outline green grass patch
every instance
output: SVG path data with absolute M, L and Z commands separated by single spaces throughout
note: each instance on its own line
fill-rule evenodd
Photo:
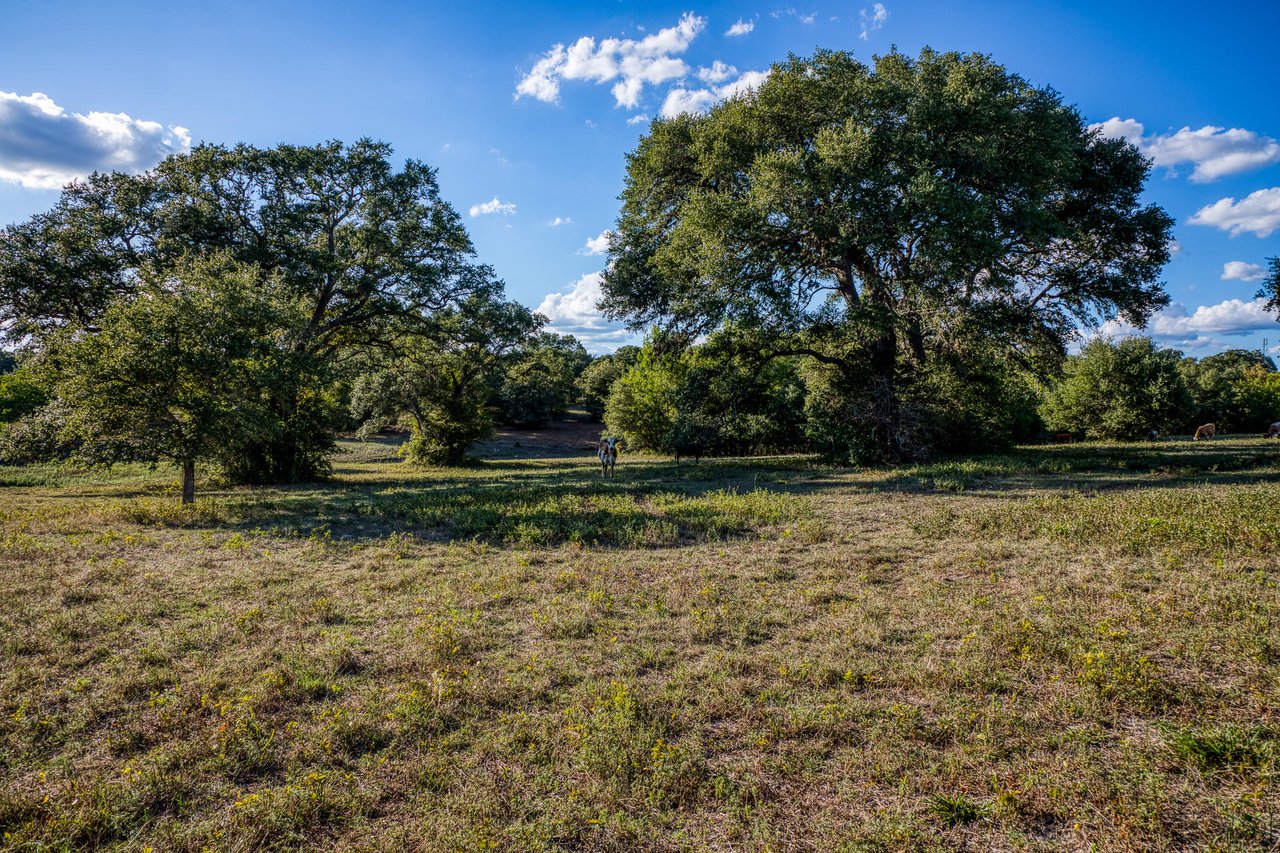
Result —
M 1050 496 L 1036 496 L 991 507 L 976 507 L 964 513 L 945 508 L 942 526 L 960 534 L 1050 539 L 1079 545 L 1102 544 L 1115 546 L 1134 554 L 1162 548 L 1270 553 L 1280 549 L 1280 484 L 1262 483 L 1228 487 L 1201 486 Z

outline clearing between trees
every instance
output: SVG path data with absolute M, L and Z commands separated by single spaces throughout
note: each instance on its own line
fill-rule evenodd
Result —
M 600 480 L 593 457 L 504 459 L 465 469 L 414 470 L 400 463 L 390 442 L 342 442 L 331 482 L 291 487 L 203 489 L 193 506 L 178 505 L 172 472 L 125 466 L 106 477 L 47 467 L 0 468 L 0 830 L 5 848 L 626 850 L 1173 849 L 1272 850 L 1280 839 L 1280 596 L 1278 589 L 1280 444 L 1246 439 L 1026 447 L 1001 455 L 889 468 L 835 469 L 796 456 L 675 466 L 665 458 L 624 456 L 615 479 Z

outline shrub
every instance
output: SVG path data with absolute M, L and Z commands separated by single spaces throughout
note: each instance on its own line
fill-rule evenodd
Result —
M 1150 338 L 1128 338 L 1117 343 L 1099 337 L 1086 345 L 1078 355 L 1067 359 L 1064 378 L 1048 395 L 1040 411 L 1050 429 L 1081 434 L 1094 439 L 1131 440 L 1143 437 L 1150 431 L 1176 432 L 1190 421 L 1194 413 L 1194 402 L 1179 368 L 1180 354 L 1173 350 L 1157 349 Z

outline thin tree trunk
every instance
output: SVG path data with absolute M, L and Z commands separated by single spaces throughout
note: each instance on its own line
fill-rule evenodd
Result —
M 184 460 L 182 464 L 182 475 L 183 479 L 182 494 L 182 504 L 186 505 L 194 502 L 195 486 L 195 464 L 194 460 Z

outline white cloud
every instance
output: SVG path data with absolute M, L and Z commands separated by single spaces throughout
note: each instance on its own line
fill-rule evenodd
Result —
M 746 35 L 753 31 L 755 25 L 754 21 L 746 21 L 741 18 L 727 30 L 724 35 L 730 37 L 737 37 Z
M 634 335 L 619 324 L 606 320 L 598 307 L 602 297 L 602 272 L 595 272 L 584 275 L 574 282 L 568 293 L 548 293 L 536 310 L 548 319 L 548 329 L 563 334 L 571 334 L 578 338 L 591 353 L 609 352 L 633 339 Z
M 682 114 L 694 114 L 703 112 L 722 100 L 743 94 L 750 90 L 758 87 L 767 79 L 769 71 L 749 71 L 743 73 L 735 80 L 721 86 L 702 89 L 687 89 L 680 86 L 669 91 L 661 108 L 661 115 L 665 118 L 673 118 Z
M 1226 343 L 1210 336 L 1215 335 L 1236 336 L 1274 329 L 1278 316 L 1267 309 L 1267 300 L 1260 298 L 1248 302 L 1237 299 L 1229 299 L 1214 305 L 1200 306 L 1190 313 L 1180 303 L 1173 303 L 1152 316 L 1145 329 L 1138 329 L 1120 320 L 1109 321 L 1100 327 L 1098 334 L 1118 338 L 1145 335 L 1151 336 L 1164 345 L 1187 349 L 1225 348 Z
M 1144 131 L 1144 126 L 1134 119 L 1121 119 L 1117 116 L 1103 122 L 1090 125 L 1088 129 L 1099 131 L 1104 138 L 1123 139 L 1141 148 Z
M 152 167 L 167 155 L 189 151 L 191 138 L 187 128 L 136 119 L 122 113 L 92 112 L 85 114 L 67 112 L 46 95 L 39 92 L 26 96 L 0 91 L 0 179 L 35 189 L 57 189 L 71 181 L 97 171 L 140 172 Z
M 1255 191 L 1238 202 L 1232 197 L 1224 198 L 1199 210 L 1188 220 L 1189 224 L 1206 225 L 1229 231 L 1234 236 L 1251 232 L 1261 239 L 1280 229 L 1280 187 Z
M 527 96 L 545 102 L 553 103 L 558 102 L 560 69 L 565 62 L 566 52 L 563 45 L 557 44 L 535 63 L 532 69 L 517 85 L 516 98 Z
M 1225 281 L 1233 281 L 1252 282 L 1259 281 L 1265 277 L 1266 271 L 1262 266 L 1241 261 L 1229 261 L 1224 264 L 1221 279 Z
M 816 12 L 805 15 L 800 15 L 798 19 L 803 24 L 808 25 L 813 24 L 816 18 Z
M 665 118 L 673 118 L 684 113 L 695 114 L 705 111 L 715 104 L 718 99 L 715 93 L 710 90 L 690 90 L 682 88 L 677 88 L 668 92 L 659 113 Z
M 737 68 L 722 61 L 717 60 L 713 62 L 712 66 L 699 68 L 696 73 L 699 80 L 709 84 L 718 84 L 732 77 L 738 73 Z
M 722 86 L 717 91 L 721 98 L 729 98 L 743 94 L 762 85 L 769 76 L 769 71 L 749 71 L 743 73 L 738 79 Z
M 548 227 L 556 227 L 567 224 L 572 224 L 573 221 L 571 217 L 564 217 L 556 216 L 547 223 Z
M 515 203 L 505 202 L 501 202 L 496 195 L 492 200 L 471 206 L 469 210 L 470 217 L 474 217 L 497 214 L 505 216 L 516 214 L 517 207 Z
M 883 3 L 876 2 L 869 12 L 867 8 L 860 9 L 859 16 L 861 24 L 860 39 L 868 40 L 869 33 L 882 28 L 887 21 L 889 13 Z
M 597 236 L 593 238 L 589 238 L 583 248 L 579 250 L 579 254 L 591 256 L 606 254 L 609 246 L 609 241 L 612 235 L 611 230 L 604 230 Z
M 639 114 L 629 118 L 626 123 L 631 126 L 649 122 L 650 118 L 647 114 Z
M 529 97 L 546 102 L 558 102 L 561 80 L 582 80 L 601 84 L 617 80 L 611 90 L 618 107 L 634 108 L 638 103 L 645 84 L 656 85 L 687 76 L 689 69 L 685 62 L 674 55 L 684 53 L 706 24 L 706 19 L 686 12 L 677 24 L 640 39 L 607 38 L 599 41 L 589 36 L 582 36 L 569 46 L 557 43 L 541 57 L 516 87 L 516 98 Z
M 1280 163 L 1280 141 L 1244 129 L 1207 126 L 1194 130 L 1186 126 L 1173 133 L 1145 135 L 1144 125 L 1136 120 L 1114 117 L 1102 123 L 1091 125 L 1105 136 L 1124 139 L 1135 145 L 1157 166 L 1171 170 L 1183 164 L 1194 164 L 1189 180 L 1199 183 L 1209 182 L 1222 177 Z

